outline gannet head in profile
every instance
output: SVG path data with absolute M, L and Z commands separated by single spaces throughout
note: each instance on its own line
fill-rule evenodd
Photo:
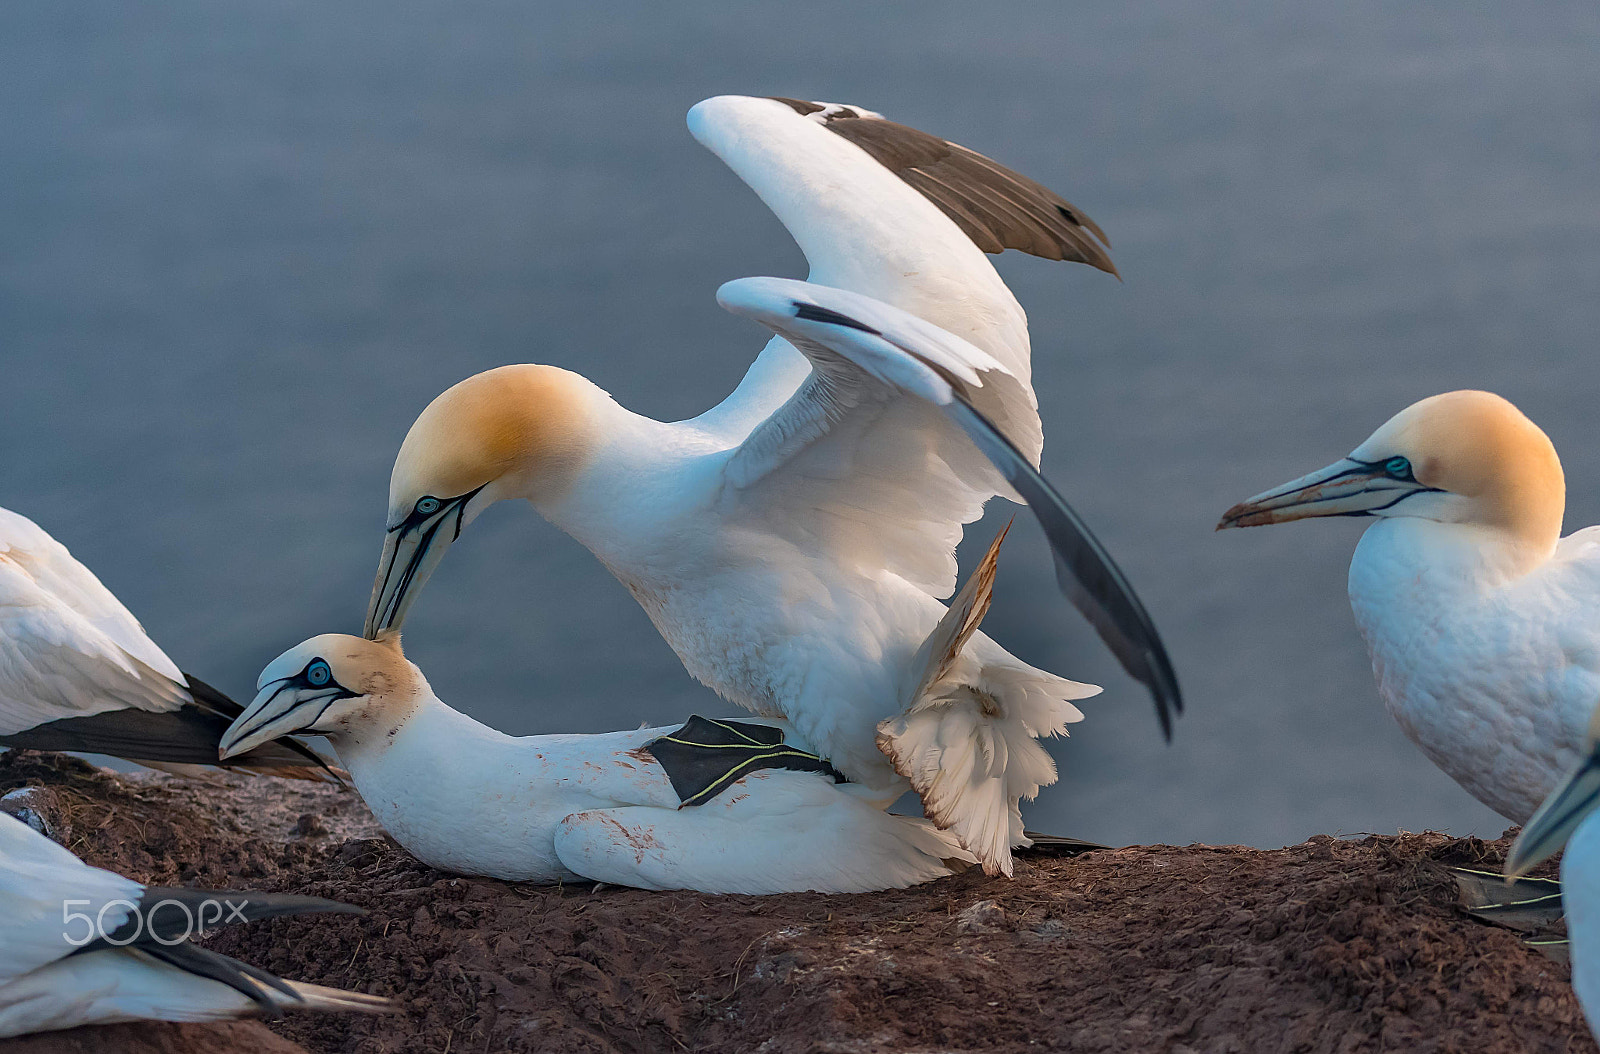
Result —
M 1508 879 L 1517 879 L 1563 847 L 1577 829 L 1600 805 L 1600 707 L 1596 707 L 1588 727 L 1584 758 L 1550 794 L 1535 814 L 1531 817 L 1515 842 L 1504 866 L 1504 873 Z
M 219 758 L 223 760 L 296 731 L 338 734 L 358 724 L 382 717 L 392 724 L 404 719 L 432 691 L 420 670 L 403 656 L 398 634 L 385 634 L 378 642 L 341 634 L 324 634 L 310 639 L 286 651 L 267 666 L 259 677 L 257 697 L 236 719 L 219 741 Z
M 1507 400 L 1489 392 L 1462 390 L 1425 398 L 1395 415 L 1349 455 L 1331 465 L 1239 503 L 1226 511 L 1217 529 L 1282 523 L 1304 518 L 1332 516 L 1412 517 L 1487 528 L 1543 557 L 1549 555 L 1559 539 L 1564 508 L 1564 477 L 1557 453 L 1545 433 Z
M 543 365 L 509 365 L 481 373 L 452 386 L 432 401 L 412 425 L 397 456 L 391 478 L 385 540 L 364 627 L 366 638 L 399 629 L 412 602 L 461 530 L 486 508 L 501 499 L 520 497 L 539 502 L 558 498 L 582 470 L 592 446 L 592 424 L 587 411 L 596 387 L 575 373 Z

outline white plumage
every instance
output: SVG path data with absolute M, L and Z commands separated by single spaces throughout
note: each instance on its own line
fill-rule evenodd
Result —
M 1110 266 L 1076 212 L 1045 190 L 959 147 L 853 109 L 724 96 L 700 103 L 690 113 L 690 130 L 755 190 L 796 238 L 811 265 L 811 284 L 754 278 L 723 286 L 720 302 L 778 332 L 728 399 L 694 420 L 664 424 L 627 411 L 585 378 L 545 366 L 510 366 L 463 381 L 424 410 L 402 447 L 391 484 L 388 534 L 367 622 L 367 636 L 395 628 L 459 529 L 497 499 L 522 498 L 590 549 L 634 595 L 693 676 L 754 713 L 785 719 L 840 770 L 889 801 L 906 787 L 896 767 L 924 792 L 938 769 L 947 773 L 937 822 L 954 827 L 989 870 L 1010 872 L 1009 846 L 1023 840 L 1017 802 L 1055 778 L 1054 766 L 1032 737 L 1055 734 L 1082 716 L 1070 703 L 1098 690 L 1033 669 L 980 633 L 938 708 L 884 727 L 912 707 L 921 672 L 916 659 L 956 585 L 955 546 L 990 496 L 1014 494 L 1012 475 L 1036 468 L 1042 443 L 1024 313 L 973 240 L 993 226 L 1021 245 L 1025 223 L 1051 221 L 1054 253 Z M 1153 686 L 1162 709 L 1181 706 L 1159 639 L 1121 576 L 1064 505 L 1076 539 L 1072 569 L 1096 582 L 1075 595 L 1134 674 Z M 966 175 L 915 161 L 943 153 Z M 892 758 L 879 751 L 884 734 L 903 748 Z M 962 417 L 967 405 L 988 423 Z
M 643 747 L 677 729 L 665 727 L 590 735 L 506 736 L 438 701 L 419 669 L 402 657 L 397 638 L 379 642 L 332 634 L 313 638 L 279 656 L 262 672 L 260 693 L 223 740 L 225 753 L 304 728 L 326 733 L 368 805 L 389 833 L 421 860 L 440 869 L 512 880 L 548 883 L 581 878 L 649 889 L 691 889 L 707 893 L 856 892 L 903 887 L 952 873 L 972 861 L 951 836 L 922 820 L 887 814 L 872 795 L 818 773 L 763 769 L 750 773 L 704 804 L 684 807 L 662 765 Z
M 49 721 L 129 707 L 158 712 L 177 710 L 190 699 L 182 672 L 146 634 L 131 613 L 67 549 L 26 517 L 0 508 L 0 735 L 10 735 Z
M 114 873 L 86 865 L 73 854 L 9 815 L 0 814 L 0 1037 L 95 1024 L 144 1019 L 179 1021 L 219 1020 L 288 1009 L 381 1010 L 389 1005 L 382 998 L 277 979 L 218 954 L 186 944 L 180 934 L 121 936 L 118 929 L 168 896 L 204 897 L 199 891 L 152 890 Z M 217 898 L 232 898 L 248 917 L 344 909 L 330 902 L 262 894 L 218 893 Z M 183 964 L 200 964 L 211 974 L 229 976 L 231 984 L 198 973 Z M 217 911 L 212 923 L 227 923 L 232 912 Z

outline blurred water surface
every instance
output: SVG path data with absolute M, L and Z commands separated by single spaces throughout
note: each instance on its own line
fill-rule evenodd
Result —
M 506 361 L 544 361 L 583 371 L 633 409 L 668 419 L 696 414 L 732 389 L 763 337 L 712 303 L 719 282 L 750 273 L 804 274 L 800 255 L 760 202 L 683 130 L 687 106 L 712 93 L 778 94 L 858 103 L 981 150 L 1057 188 L 1106 227 L 1125 280 L 1009 254 L 999 265 L 1031 316 L 1049 473 L 1085 513 L 1137 584 L 1170 644 L 1191 705 L 1171 748 L 1160 745 L 1149 705 L 1055 592 L 1041 536 L 1023 519 L 1008 546 L 989 632 L 1033 663 L 1108 686 L 1070 740 L 1054 744 L 1063 779 L 1030 808 L 1031 825 L 1106 841 L 1286 843 L 1320 832 L 1437 828 L 1494 835 L 1504 824 L 1430 766 L 1383 714 L 1343 593 L 1358 521 L 1211 534 L 1231 502 L 1335 459 L 1410 400 L 1452 387 L 1488 387 L 1513 399 L 1549 431 L 1566 458 L 1570 529 L 1600 520 L 1595 334 L 1600 318 L 1600 9 L 1591 2 L 1289 5 L 1271 1 L 1058 4 L 887 3 L 589 5 L 211 1 L 7 5 L 0 28 L 0 503 L 36 518 L 101 575 L 181 664 L 242 696 L 277 652 L 318 631 L 358 631 L 378 550 L 390 460 L 415 413 L 448 383 Z M 523 507 L 494 508 L 451 554 L 409 622 L 408 649 L 445 700 L 513 733 L 607 729 L 728 709 L 690 680 L 626 594 L 584 551 Z

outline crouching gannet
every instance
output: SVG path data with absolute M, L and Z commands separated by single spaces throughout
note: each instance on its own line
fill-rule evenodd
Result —
M 101 753 L 169 770 L 193 764 L 216 765 L 217 740 L 242 707 L 224 694 L 180 670 L 146 634 L 132 614 L 66 548 L 28 518 L 0 508 L 0 747 Z M 229 766 L 249 771 L 311 779 L 334 778 L 322 760 L 301 742 L 286 740 L 240 757 Z
M 1596 710 L 1589 721 L 1582 758 L 1530 819 L 1513 846 L 1504 868 L 1507 879 L 1516 879 L 1566 845 L 1560 868 L 1562 904 L 1565 910 L 1573 985 L 1592 1033 L 1600 1039 L 1600 814 L 1595 810 L 1600 801 L 1600 711 Z
M 889 814 L 865 788 L 838 783 L 831 768 L 797 744 L 782 722 L 741 723 L 695 720 L 686 725 L 587 735 L 506 736 L 458 712 L 436 698 L 421 671 L 404 657 L 395 634 L 378 641 L 329 633 L 310 639 L 273 660 L 260 677 L 260 693 L 223 738 L 223 757 L 302 729 L 325 733 L 367 804 L 389 833 L 422 862 L 446 870 L 510 880 L 548 883 L 579 878 L 647 889 L 690 889 L 708 893 L 857 892 L 903 887 L 952 873 L 973 861 L 949 834 L 922 820 Z
M 209 1021 L 256 1015 L 275 1016 L 290 1009 L 376 1011 L 390 1008 L 384 998 L 280 979 L 272 974 L 187 941 L 202 929 L 278 916 L 319 912 L 361 913 L 359 908 L 316 898 L 279 894 L 148 887 L 114 873 L 86 865 L 72 853 L 9 815 L 0 814 L 0 1037 L 130 1020 Z
M 1343 460 L 1232 507 L 1218 528 L 1279 523 L 1316 516 L 1377 516 L 1362 536 L 1351 563 L 1348 585 L 1354 615 L 1368 646 L 1379 689 L 1392 716 L 1428 757 L 1480 801 L 1517 823 L 1525 823 L 1560 779 L 1585 753 L 1584 738 L 1594 700 L 1600 695 L 1600 527 L 1561 537 L 1565 490 L 1560 460 L 1547 436 L 1509 401 L 1485 391 L 1455 391 L 1419 401 L 1393 417 Z

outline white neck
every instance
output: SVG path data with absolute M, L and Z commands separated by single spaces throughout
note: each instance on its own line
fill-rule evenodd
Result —
M 683 529 L 714 501 L 721 485 L 721 468 L 742 436 L 723 436 L 697 427 L 694 422 L 664 423 L 633 413 L 601 392 L 594 409 L 598 442 L 581 476 L 552 501 L 535 494 L 523 494 L 547 520 L 576 539 L 613 569 L 624 570 L 646 567 L 680 547 Z

